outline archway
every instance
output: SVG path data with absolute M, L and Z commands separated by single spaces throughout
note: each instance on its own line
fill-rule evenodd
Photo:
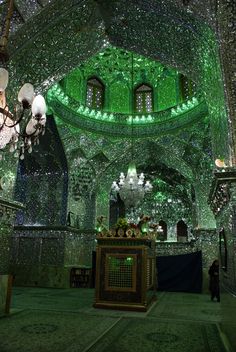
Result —
M 176 227 L 177 233 L 177 241 L 182 242 L 186 242 L 188 238 L 188 228 L 186 223 L 182 220 L 181 220 L 179 221 L 178 222 Z
M 159 222 L 159 226 L 161 226 L 162 230 L 163 230 L 162 237 L 164 241 L 167 240 L 167 224 L 164 220 L 160 220 Z

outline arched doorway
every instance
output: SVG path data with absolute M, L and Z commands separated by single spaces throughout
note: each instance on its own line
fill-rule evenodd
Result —
M 177 241 L 180 242 L 186 242 L 188 237 L 188 228 L 186 223 L 182 220 L 180 220 L 179 222 L 178 220 L 177 227 Z
M 125 217 L 125 205 L 123 201 L 121 199 L 118 193 L 116 197 L 117 198 L 111 197 L 110 198 L 110 204 L 109 209 L 110 207 L 109 218 L 109 224 L 110 228 L 114 226 L 119 218 L 121 218 Z
M 163 231 L 162 236 L 162 237 L 164 241 L 167 240 L 167 224 L 164 220 L 160 220 L 159 222 L 159 226 L 161 226 Z

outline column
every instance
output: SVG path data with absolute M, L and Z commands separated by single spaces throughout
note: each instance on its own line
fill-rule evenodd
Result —
M 13 229 L 13 224 L 15 217 L 16 210 L 23 207 L 20 203 L 8 201 L 0 197 L 0 316 L 4 314 L 8 314 L 10 307 L 11 290 L 12 282 L 12 277 L 10 274 L 10 255 L 11 237 Z

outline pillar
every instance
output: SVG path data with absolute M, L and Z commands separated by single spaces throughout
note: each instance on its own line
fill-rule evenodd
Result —
M 4 199 L 0 197 L 0 316 L 9 313 L 10 309 L 11 288 L 12 284 L 12 277 L 10 273 L 10 259 L 11 237 L 13 230 L 13 225 L 17 209 L 22 208 L 22 204 L 15 202 L 11 202 Z

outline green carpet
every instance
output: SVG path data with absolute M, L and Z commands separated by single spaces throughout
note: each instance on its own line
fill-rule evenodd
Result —
M 4 318 L 0 319 L 0 352 L 78 352 L 82 351 L 100 336 L 117 321 L 117 318 L 107 317 L 90 316 L 82 313 L 72 313 L 49 311 L 31 311 L 29 310 L 13 315 L 8 318 Z
M 97 309 L 93 308 L 94 296 L 94 290 L 88 289 L 59 289 L 37 288 L 13 288 L 12 313 L 9 317 L 0 319 L 0 352 L 225 352 L 217 326 L 220 321 L 221 305 L 210 301 L 208 295 L 199 294 L 173 293 L 158 292 L 156 302 L 147 313 Z
M 219 323 L 221 319 L 221 307 L 219 303 L 210 301 L 210 297 L 207 295 L 190 294 L 182 293 L 168 293 L 170 292 L 164 294 L 157 300 L 157 304 L 153 308 L 148 315 L 154 317 L 168 319 L 198 322 L 214 322 Z
M 212 324 L 189 323 L 173 322 L 161 322 L 156 319 L 152 319 L 148 318 L 144 319 L 122 318 L 106 335 L 91 348 L 90 347 L 89 352 L 142 352 L 173 352 L 226 352 L 219 337 L 216 325 Z

